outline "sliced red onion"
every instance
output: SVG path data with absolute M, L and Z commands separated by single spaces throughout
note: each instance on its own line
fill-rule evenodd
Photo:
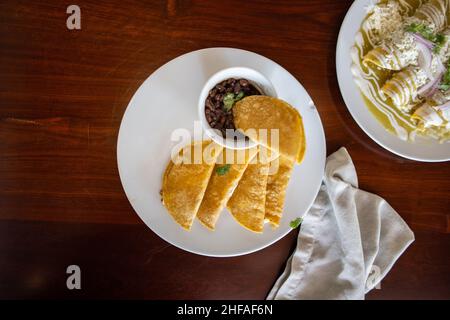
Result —
M 446 111 L 450 109 L 450 101 L 447 102 L 441 105 L 435 106 L 433 107 L 442 111 Z
M 432 79 L 431 67 L 433 60 L 433 55 L 432 51 L 434 47 L 434 43 L 424 38 L 420 35 L 416 33 L 413 33 L 412 36 L 416 42 L 417 48 L 422 55 L 418 58 L 419 67 L 420 67 L 426 71 L 428 78 Z M 437 74 L 444 73 L 447 69 L 442 62 L 439 56 L 436 56 L 435 59 L 437 59 L 436 66 L 437 70 Z
M 431 50 L 434 48 L 434 43 L 424 38 L 420 35 L 416 33 L 412 33 L 412 37 L 416 40 L 416 42 L 420 43 L 424 45 Z
M 419 67 L 425 71 L 429 79 L 432 79 L 433 77 L 431 70 L 432 57 L 432 53 L 430 49 L 426 46 L 420 42 L 416 42 L 416 46 L 419 52 L 418 59 L 418 61 Z
M 447 69 L 442 62 L 439 56 L 436 56 L 437 62 L 437 72 L 440 74 L 446 72 L 446 68 Z
M 425 97 L 429 97 L 433 95 L 437 90 L 438 88 L 438 84 L 440 83 L 442 76 L 443 73 L 440 73 L 440 74 L 433 78 L 427 83 L 419 88 L 417 92 L 420 96 Z

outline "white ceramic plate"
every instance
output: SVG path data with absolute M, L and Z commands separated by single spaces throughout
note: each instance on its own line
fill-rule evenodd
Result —
M 366 106 L 357 86 L 353 80 L 351 69 L 352 60 L 350 53 L 351 48 L 354 44 L 355 36 L 359 30 L 362 22 L 366 15 L 366 8 L 370 5 L 377 2 L 372 0 L 355 0 L 346 15 L 341 27 L 338 39 L 336 54 L 336 66 L 339 85 L 342 95 L 349 111 L 354 119 L 370 138 L 386 149 L 400 156 L 414 160 L 430 162 L 446 161 L 450 160 L 450 143 L 440 143 L 434 140 L 417 137 L 415 142 L 404 141 L 387 131 L 373 116 Z
M 309 95 L 298 81 L 288 72 L 278 64 L 260 55 L 247 51 L 228 48 L 211 48 L 187 53 L 165 64 L 148 77 L 133 96 L 123 117 L 118 138 L 117 152 L 119 173 L 125 193 L 136 212 L 149 228 L 166 241 L 180 248 L 197 254 L 222 257 L 242 255 L 259 250 L 277 241 L 291 231 L 289 222 L 307 212 L 316 196 L 323 176 L 326 152 L 324 133 L 319 115 Z M 267 224 L 262 234 L 252 233 L 240 226 L 226 210 L 222 213 L 216 226 L 216 231 L 211 232 L 195 221 L 189 233 L 176 224 L 160 202 L 160 191 L 163 172 L 170 158 L 170 152 L 173 145 L 170 138 L 173 130 L 179 128 L 193 129 L 193 124 L 197 117 L 197 103 L 200 92 L 207 79 L 218 70 L 234 66 L 248 67 L 258 71 L 271 80 L 280 98 L 285 100 L 298 108 L 303 118 L 307 145 L 304 161 L 295 167 L 287 192 L 284 215 L 279 228 L 273 229 Z

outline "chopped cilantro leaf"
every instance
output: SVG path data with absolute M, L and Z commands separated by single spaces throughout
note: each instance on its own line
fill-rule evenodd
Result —
M 240 100 L 244 97 L 244 93 L 245 92 L 241 91 L 237 94 L 232 93 L 228 93 L 224 96 L 223 100 L 224 106 L 225 111 L 230 111 L 236 102 Z
M 413 23 L 406 27 L 406 31 L 419 34 L 429 41 L 433 41 L 433 40 L 435 36 L 431 28 L 428 27 L 422 24 L 419 24 Z
M 443 91 L 446 91 L 450 89 L 450 84 L 441 84 L 440 86 L 439 84 L 439 89 Z
M 244 92 L 242 91 L 240 91 L 235 98 L 235 102 L 239 101 L 240 100 L 244 97 Z
M 446 36 L 442 34 L 438 33 L 434 33 L 432 29 L 429 27 L 422 24 L 413 23 L 406 27 L 406 31 L 408 32 L 415 33 L 421 36 L 425 39 L 433 43 L 434 45 L 433 52 L 435 53 L 439 53 L 446 40 Z
M 442 34 L 436 34 L 435 41 L 434 40 L 435 47 L 434 45 L 433 52 L 435 53 L 439 53 L 441 49 L 446 41 L 446 36 Z
M 227 111 L 231 110 L 235 102 L 234 95 L 234 93 L 228 93 L 224 96 L 223 101 L 224 105 L 224 109 Z
M 450 89 L 450 60 L 447 64 L 447 69 L 443 75 L 441 82 L 439 86 L 439 89 L 443 91 L 446 91 Z
M 225 164 L 225 165 L 217 167 L 216 169 L 216 173 L 220 176 L 222 176 L 229 172 L 231 165 L 229 164 Z
M 293 229 L 294 229 L 300 226 L 302 222 L 303 219 L 300 217 L 296 218 L 296 219 L 291 221 L 290 223 L 290 227 Z

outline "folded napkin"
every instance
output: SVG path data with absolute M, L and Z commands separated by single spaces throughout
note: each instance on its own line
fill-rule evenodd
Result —
M 404 221 L 386 201 L 378 196 L 359 189 L 355 168 L 346 149 L 342 148 L 327 158 L 324 179 L 316 200 L 308 213 L 304 216 L 295 251 L 289 259 L 283 273 L 276 282 L 267 299 L 364 299 L 365 294 L 378 284 L 388 272 L 399 257 L 414 240 L 414 234 Z

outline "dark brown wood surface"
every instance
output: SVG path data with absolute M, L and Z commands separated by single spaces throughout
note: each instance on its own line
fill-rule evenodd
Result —
M 251 50 L 278 62 L 300 80 L 315 101 L 325 127 L 328 155 L 342 146 L 347 147 L 357 168 L 361 188 L 378 194 L 388 200 L 415 232 L 416 240 L 401 258 L 382 283 L 382 289 L 369 293 L 368 298 L 450 298 L 450 163 L 420 163 L 403 159 L 387 152 L 366 136 L 352 119 L 341 98 L 335 73 L 335 48 L 340 24 L 352 1 L 347 0 L 285 1 L 101 1 L 76 1 L 81 9 L 81 30 L 66 29 L 66 1 L 4 1 L 0 2 L 0 298 L 196 298 L 217 299 L 264 298 L 279 275 L 296 241 L 296 232 L 292 232 L 279 242 L 264 250 L 247 256 L 223 259 L 202 257 L 179 250 L 160 239 L 142 223 L 129 204 L 122 189 L 116 165 L 116 141 L 121 118 L 130 99 L 141 83 L 158 67 L 181 54 L 201 48 L 223 46 Z M 66 266 L 77 263 L 82 268 L 82 290 L 66 290 Z

